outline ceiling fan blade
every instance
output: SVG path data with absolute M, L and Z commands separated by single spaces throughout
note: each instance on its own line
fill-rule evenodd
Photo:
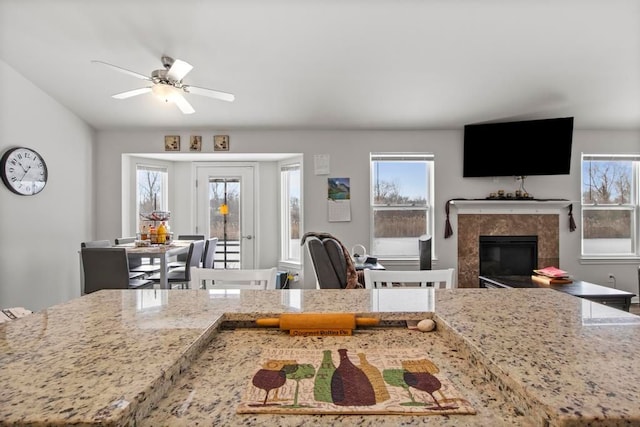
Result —
M 167 78 L 171 81 L 180 81 L 193 69 L 192 65 L 182 60 L 176 59 L 173 63 L 169 69 L 167 73 Z
M 173 101 L 176 105 L 182 112 L 184 114 L 191 114 L 195 112 L 195 111 L 189 102 L 180 94 L 176 93 L 173 98 Z
M 215 90 L 203 88 L 195 86 L 184 85 L 183 90 L 188 93 L 193 93 L 193 94 L 205 96 L 225 101 L 232 102 L 235 100 L 235 96 L 232 94 Z
M 136 89 L 112 95 L 113 98 L 120 99 L 124 99 L 150 92 L 152 91 L 151 87 L 148 87 L 144 88 Z
M 96 60 L 92 60 L 91 62 L 105 65 L 115 70 L 132 76 L 143 80 L 151 81 L 151 78 L 149 77 L 136 72 L 132 71 L 101 61 Z

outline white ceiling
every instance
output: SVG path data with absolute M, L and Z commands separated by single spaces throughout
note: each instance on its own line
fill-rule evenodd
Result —
M 640 129 L 640 0 L 169 0 L 0 0 L 0 58 L 96 129 L 435 129 L 457 129 L 468 123 L 509 119 L 575 116 L 575 128 Z M 165 54 L 188 62 L 195 66 L 183 83 L 235 93 L 236 102 L 230 103 L 191 94 L 186 95 L 197 113 L 184 116 L 175 106 L 163 104 L 148 94 L 125 100 L 111 99 L 112 94 L 145 86 L 146 82 L 91 62 L 98 59 L 146 75 L 161 67 L 160 57 Z

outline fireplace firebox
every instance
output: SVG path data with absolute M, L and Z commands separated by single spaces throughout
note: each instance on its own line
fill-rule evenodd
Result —
M 479 236 L 479 264 L 481 276 L 494 276 L 531 275 L 533 270 L 537 268 L 538 260 L 538 240 L 537 236 Z

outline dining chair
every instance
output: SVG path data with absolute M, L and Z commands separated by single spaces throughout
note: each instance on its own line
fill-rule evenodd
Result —
M 309 236 L 305 238 L 305 244 L 311 258 L 313 269 L 316 279 L 316 287 L 319 289 L 344 289 L 347 284 L 347 262 L 343 246 L 337 239 L 330 237 L 321 238 L 314 236 Z
M 181 254 L 176 256 L 176 260 L 167 264 L 169 268 L 177 268 L 184 267 L 186 264 L 187 254 Z M 205 235 L 199 235 L 181 234 L 177 236 L 177 240 L 193 240 L 191 241 L 205 240 Z
M 200 267 L 202 257 L 204 250 L 205 240 L 197 240 L 190 243 L 185 266 L 171 269 L 167 272 L 167 280 L 171 288 L 175 285 L 181 285 L 181 288 L 189 288 L 190 284 L 192 280 L 191 275 L 191 267 Z M 155 282 L 160 282 L 160 273 L 158 272 L 148 277 Z
M 81 242 L 81 248 L 110 248 L 113 246 L 109 240 L 97 240 L 95 241 L 89 241 Z M 144 272 L 130 270 L 129 275 L 129 279 L 140 279 L 147 274 Z M 81 265 L 82 263 L 82 257 L 81 259 Z
M 191 267 L 191 276 L 193 283 L 204 283 L 204 289 L 240 289 L 263 290 L 276 290 L 277 267 L 262 269 L 238 269 L 230 270 Z
M 125 248 L 103 247 L 82 247 L 81 252 L 83 272 L 84 294 L 91 293 L 103 289 L 135 289 L 152 287 L 154 283 L 152 280 L 144 279 L 129 278 L 129 267 L 127 254 Z
M 425 287 L 444 288 L 451 289 L 455 287 L 454 276 L 455 269 L 450 268 L 448 269 L 424 270 L 401 271 L 387 270 L 364 270 L 365 288 L 370 289 L 380 288 L 403 287 Z
M 214 268 L 215 254 L 218 240 L 217 236 L 213 238 L 210 238 L 205 241 L 205 245 L 204 250 L 202 261 L 202 268 Z
M 133 257 L 129 257 L 129 267 L 131 272 L 138 272 L 146 274 L 152 274 L 159 271 L 161 268 L 159 264 L 155 264 L 147 258 L 147 262 L 143 262 L 143 258 Z M 118 245 L 130 244 L 135 242 L 136 238 L 134 237 L 121 237 L 115 239 L 115 244 Z
M 100 247 L 105 248 L 112 247 L 112 243 L 108 240 L 96 240 L 94 241 L 89 241 L 81 242 L 81 248 L 93 248 Z

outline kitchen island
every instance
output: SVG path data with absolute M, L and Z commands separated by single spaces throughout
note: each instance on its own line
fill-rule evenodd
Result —
M 215 291 L 209 290 L 111 290 L 97 292 L 0 325 L 0 425 L 222 425 L 340 425 L 348 422 L 360 425 L 437 425 L 442 426 L 533 425 L 640 425 L 640 408 L 637 403 L 640 362 L 634 355 L 640 344 L 640 317 L 549 289 L 506 289 L 498 293 L 480 289 L 372 289 L 336 290 Z M 476 410 L 476 414 L 415 416 L 399 415 L 300 415 L 236 414 L 236 407 L 252 377 L 255 361 L 263 349 L 285 346 L 295 348 L 343 347 L 376 349 L 419 348 L 435 363 Z M 254 319 L 298 312 L 347 312 L 380 319 L 381 326 L 355 329 L 353 337 L 292 337 L 276 329 L 255 329 Z M 404 320 L 434 318 L 437 331 L 423 333 L 402 327 Z

